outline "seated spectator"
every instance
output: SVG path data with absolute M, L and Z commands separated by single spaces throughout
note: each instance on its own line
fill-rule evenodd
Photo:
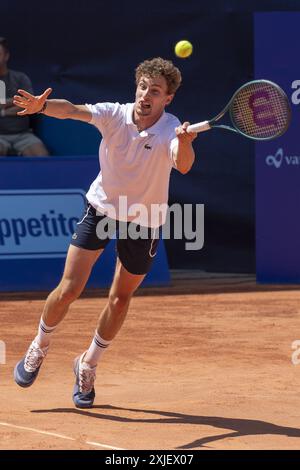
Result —
M 28 116 L 18 116 L 19 108 L 13 105 L 12 98 L 17 92 L 18 89 L 23 89 L 33 94 L 32 84 L 28 76 L 21 72 L 8 69 L 7 64 L 9 57 L 9 50 L 6 38 L 0 38 L 0 80 L 5 83 L 6 91 L 6 103 L 3 105 L 3 98 L 0 102 L 0 156 L 12 155 L 35 156 L 48 156 L 49 154 L 43 143 L 33 132 L 31 128 Z

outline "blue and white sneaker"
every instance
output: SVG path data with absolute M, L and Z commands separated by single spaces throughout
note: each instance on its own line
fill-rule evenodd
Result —
M 20 386 L 25 388 L 31 386 L 37 377 L 40 368 L 43 361 L 46 356 L 49 347 L 44 348 L 40 348 L 34 339 L 23 359 L 19 361 L 15 367 L 14 372 L 14 378 L 16 383 Z
M 96 366 L 91 367 L 83 361 L 83 357 L 85 356 L 86 352 L 84 352 L 81 356 L 77 357 L 74 362 L 74 372 L 76 377 L 76 381 L 74 386 L 73 395 L 73 402 L 77 408 L 89 408 L 93 406 L 95 395 L 94 382 L 96 378 Z

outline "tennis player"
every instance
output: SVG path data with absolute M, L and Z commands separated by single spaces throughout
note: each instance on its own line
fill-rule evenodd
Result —
M 192 142 L 197 135 L 186 132 L 188 121 L 181 125 L 178 119 L 164 110 L 170 104 L 181 82 L 181 73 L 170 61 L 159 58 L 143 61 L 136 69 L 136 89 L 135 102 L 126 104 L 106 103 L 75 105 L 65 100 L 47 99 L 52 90 L 48 88 L 41 96 L 35 96 L 23 90 L 18 90 L 19 95 L 14 96 L 14 104 L 24 109 L 17 114 L 24 115 L 39 113 L 60 119 L 75 119 L 95 125 L 102 134 L 102 139 L 99 152 L 101 170 L 88 191 L 86 209 L 71 240 L 61 281 L 48 297 L 45 304 L 36 336 L 22 360 L 15 366 L 14 375 L 16 383 L 22 387 L 28 387 L 33 384 L 49 348 L 51 335 L 66 314 L 71 303 L 78 298 L 85 286 L 93 266 L 105 248 L 111 237 L 111 231 L 102 229 L 113 222 L 118 230 L 117 249 L 118 254 L 115 272 L 106 305 L 100 315 L 96 331 L 89 347 L 74 362 L 75 381 L 73 400 L 76 407 L 88 408 L 93 405 L 95 394 L 94 383 L 98 361 L 118 332 L 124 322 L 132 296 L 150 269 L 159 242 L 159 228 L 165 221 L 165 213 L 153 216 L 153 207 L 167 206 L 170 173 L 173 167 L 184 174 L 191 170 L 195 157 Z M 131 208 L 142 207 L 138 218 Z M 129 211 L 125 214 L 123 205 L 124 197 Z M 144 234 L 138 238 L 130 234 L 140 232 Z

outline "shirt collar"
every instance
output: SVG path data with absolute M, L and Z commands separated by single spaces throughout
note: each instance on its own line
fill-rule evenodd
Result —
M 140 132 L 140 136 L 146 136 L 150 134 L 157 134 L 160 132 L 162 124 L 165 119 L 166 115 L 165 111 L 164 110 L 159 120 L 150 127 Z M 129 103 L 127 107 L 126 116 L 126 124 L 135 126 L 136 127 L 133 121 L 133 117 L 134 103 Z

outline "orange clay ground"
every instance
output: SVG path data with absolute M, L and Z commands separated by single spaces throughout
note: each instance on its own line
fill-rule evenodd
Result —
M 74 380 L 72 368 L 73 358 L 89 346 L 98 315 L 106 302 L 105 291 L 91 292 L 74 303 L 65 319 L 54 334 L 51 348 L 37 380 L 30 389 L 21 389 L 13 381 L 13 366 L 22 357 L 35 333 L 46 294 L 1 294 L 0 299 L 1 330 L 0 339 L 6 343 L 6 364 L 0 364 L 0 449 L 182 449 L 300 449 L 300 365 L 292 365 L 292 342 L 300 338 L 300 292 L 296 286 L 256 286 L 254 278 L 245 276 L 225 276 L 213 278 L 176 279 L 170 287 L 158 289 L 141 289 L 132 301 L 131 308 L 123 328 L 103 357 L 97 372 L 95 406 L 88 411 L 74 408 L 71 396 Z

